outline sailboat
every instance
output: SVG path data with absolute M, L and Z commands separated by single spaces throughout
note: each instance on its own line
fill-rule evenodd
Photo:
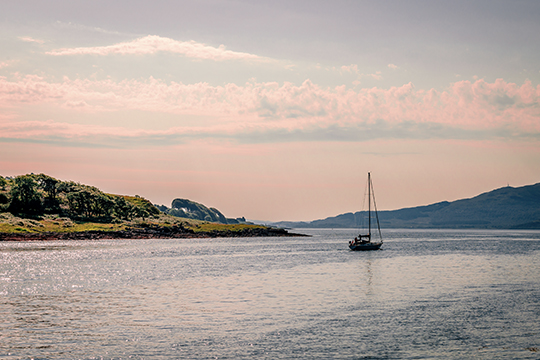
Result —
M 364 235 L 360 234 L 353 240 L 349 241 L 349 249 L 356 251 L 379 250 L 383 244 L 378 215 L 377 211 L 371 178 L 369 171 L 368 174 L 368 188 L 367 192 L 368 196 L 368 233 Z M 375 215 L 377 222 L 377 227 L 379 235 L 379 241 L 376 242 L 372 242 L 371 225 L 371 202 L 373 201 Z

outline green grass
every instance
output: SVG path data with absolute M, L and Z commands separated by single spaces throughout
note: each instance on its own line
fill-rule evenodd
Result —
M 238 224 L 224 224 L 205 222 L 199 222 L 198 224 L 194 224 L 188 227 L 197 232 L 223 231 L 231 231 L 236 232 L 241 231 L 245 229 L 252 228 L 263 228 L 265 227 L 260 225 Z
M 180 218 L 162 214 L 156 217 L 143 219 L 136 219 L 132 221 L 124 221 L 117 223 L 107 223 L 87 221 L 78 221 L 63 217 L 53 216 L 45 216 L 39 219 L 28 219 L 16 217 L 9 213 L 0 213 L 0 233 L 40 233 L 45 232 L 68 233 L 91 231 L 117 231 L 124 230 L 130 227 L 140 227 L 157 226 L 162 227 L 183 226 L 197 233 L 216 231 L 231 231 L 235 232 L 250 228 L 264 228 L 264 226 L 243 224 L 234 224 L 228 225 L 184 218 Z
M 37 233 L 48 232 L 65 233 L 89 231 L 95 230 L 106 231 L 114 231 L 126 229 L 126 224 L 113 224 L 86 222 L 75 222 L 65 218 L 58 218 L 54 219 L 46 218 L 39 220 L 31 220 L 12 217 L 8 219 L 0 218 L 0 233 Z

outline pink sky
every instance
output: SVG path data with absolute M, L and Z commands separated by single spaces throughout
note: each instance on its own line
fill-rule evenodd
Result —
M 141 195 L 158 204 L 169 205 L 174 198 L 187 198 L 221 210 L 226 216 L 263 220 L 312 220 L 360 209 L 366 173 L 371 170 L 380 209 L 393 209 L 473 196 L 505 185 L 520 186 L 540 182 L 540 71 L 536 48 L 499 38 L 498 46 L 515 56 L 495 55 L 494 43 L 480 37 L 468 40 L 444 34 L 437 34 L 446 51 L 427 46 L 434 40 L 423 32 L 401 35 L 408 48 L 393 44 L 392 37 L 372 38 L 385 45 L 380 48 L 359 47 L 357 54 L 351 53 L 352 40 L 342 37 L 343 51 L 336 47 L 337 38 L 312 35 L 292 31 L 285 38 L 278 29 L 269 34 L 254 30 L 250 35 L 231 28 L 214 36 L 211 24 L 189 32 L 179 26 L 176 37 L 160 23 L 130 24 L 124 18 L 119 25 L 62 13 L 64 20 L 33 19 L 42 15 L 20 13 L 21 22 L 4 22 L 3 53 L 0 57 L 0 175 L 7 176 L 43 172 L 58 178 L 97 186 L 108 192 Z M 299 10 L 299 22 L 308 27 L 325 12 L 305 8 L 312 20 Z M 520 15 L 525 26 L 537 28 L 525 12 Z M 150 35 L 136 34 L 137 26 L 154 29 Z M 330 54 L 319 53 L 315 46 L 334 49 Z M 465 51 L 463 46 L 469 46 L 467 57 L 451 55 Z M 331 20 L 321 17 L 319 22 L 330 26 Z M 396 46 L 393 56 L 383 50 Z M 262 14 L 256 14 L 262 23 L 269 20 Z M 436 23 L 426 23 L 436 34 Z M 306 50 L 299 56 L 294 46 Z M 437 71 L 431 64 L 441 64 Z

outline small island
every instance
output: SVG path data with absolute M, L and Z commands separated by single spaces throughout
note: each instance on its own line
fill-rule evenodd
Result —
M 139 239 L 241 237 L 296 236 L 303 235 L 290 233 L 284 229 L 258 225 L 246 222 L 244 218 L 234 219 L 226 219 L 217 209 L 208 209 L 202 205 L 190 202 L 197 211 L 189 212 L 169 209 L 163 206 L 155 206 L 148 200 L 140 196 L 108 194 L 95 187 L 69 181 L 62 181 L 45 174 L 28 174 L 12 178 L 0 176 L 0 241 L 51 240 Z M 174 199 L 173 208 L 178 207 L 179 199 Z M 204 219 L 197 218 L 197 214 L 202 214 Z

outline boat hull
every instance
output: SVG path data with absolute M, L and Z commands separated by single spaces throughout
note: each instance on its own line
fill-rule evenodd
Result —
M 373 243 L 355 244 L 354 243 L 349 245 L 349 248 L 354 251 L 361 251 L 378 250 L 381 248 L 382 244 L 383 243 Z

